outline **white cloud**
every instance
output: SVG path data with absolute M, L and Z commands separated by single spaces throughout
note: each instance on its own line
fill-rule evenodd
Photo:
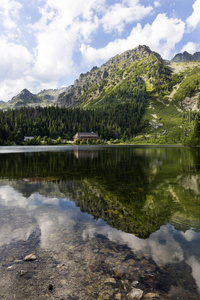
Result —
M 193 277 L 195 280 L 198 287 L 199 293 L 200 291 L 200 262 L 193 256 L 189 258 L 187 262 L 187 264 L 191 266 L 192 270 L 192 273 Z
M 189 242 L 193 241 L 198 240 L 199 236 L 199 233 L 196 232 L 191 229 L 189 230 L 188 230 L 184 232 L 182 232 L 182 236 Z
M 0 39 L 0 79 L 2 80 L 5 76 L 6 75 L 11 79 L 15 79 L 21 76 L 22 75 L 27 75 L 29 66 L 30 66 L 33 61 L 33 58 L 31 54 L 27 49 L 26 47 L 12 43 L 7 42 L 5 39 Z
M 184 258 L 184 252 L 181 246 L 174 238 L 171 229 L 172 229 L 171 225 L 163 226 L 159 230 L 154 233 L 147 239 L 141 239 L 132 234 L 129 234 L 107 226 L 99 226 L 96 222 L 93 226 L 93 224 L 84 229 L 82 234 L 83 240 L 92 239 L 97 233 L 106 236 L 109 240 L 117 242 L 118 244 L 127 245 L 130 249 L 139 251 L 150 254 L 154 261 L 159 265 L 163 266 L 169 263 L 174 263 L 178 261 L 181 262 Z M 164 244 L 160 244 L 160 238 L 164 238 L 165 242 Z
M 119 54 L 140 44 L 147 44 L 152 49 L 162 54 L 164 58 L 169 58 L 173 49 L 183 36 L 184 24 L 181 20 L 174 18 L 169 18 L 164 14 L 158 15 L 152 24 L 140 25 L 133 22 L 139 22 L 153 13 L 159 5 L 160 0 L 154 0 L 151 5 L 145 6 L 141 0 L 90 0 L 86 1 L 78 0 L 69 1 L 63 0 L 36 0 L 32 1 L 18 0 L 0 0 L 0 27 L 1 31 L 0 38 L 0 99 L 9 100 L 23 88 L 27 88 L 36 93 L 42 88 L 56 88 L 66 77 L 66 84 L 71 84 L 77 75 L 95 64 L 101 63 L 118 53 Z M 194 12 L 199 2 L 197 0 L 194 6 Z M 102 47 L 102 43 L 107 46 Z
M 36 206 L 27 202 L 27 199 L 20 193 L 13 188 L 9 186 L 4 186 L 0 187 L 0 205 L 6 206 L 8 207 L 29 208 L 30 210 L 35 208 Z
M 38 8 L 41 17 L 33 24 L 29 23 L 23 29 L 16 26 L 20 24 L 20 10 L 23 8 L 22 4 L 14 0 L 0 0 L 0 21 L 5 27 L 0 38 L 0 89 L 1 99 L 5 101 L 9 100 L 18 93 L 25 87 L 29 89 L 33 92 L 37 92 L 42 88 L 57 88 L 59 79 L 63 77 L 69 78 L 73 76 L 76 70 L 73 64 L 73 56 L 79 49 L 79 41 L 91 42 L 91 34 L 99 27 L 99 19 L 95 14 L 97 10 L 102 11 L 101 7 L 107 0 L 91 0 L 87 3 L 80 0 L 76 0 L 72 2 L 61 0 L 54 1 L 50 0 L 40 1 Z M 23 14 L 23 22 L 30 22 L 33 18 L 24 18 Z M 30 7 L 24 7 L 23 12 L 26 10 L 30 11 Z M 28 36 L 29 42 L 23 39 Z M 24 45 L 30 46 L 30 51 Z M 36 43 L 33 47 L 32 39 Z
M 37 209 L 37 203 L 40 202 L 42 206 L 43 205 L 47 204 L 52 205 L 58 205 L 59 201 L 60 200 L 56 197 L 52 197 L 52 198 L 44 196 L 38 193 L 30 194 L 32 195 L 28 198 L 27 198 L 13 188 L 13 187 L 7 185 L 5 186 L 0 187 L 0 205 L 11 207 L 16 207 L 25 209 L 28 213 L 28 211 L 32 211 Z
M 36 79 L 44 82 L 53 81 L 57 81 L 60 77 L 73 75 L 75 67 L 73 64 L 73 56 L 79 46 L 78 44 L 80 40 L 89 42 L 91 34 L 99 27 L 99 21 L 97 17 L 94 13 L 94 10 L 104 3 L 104 0 L 91 0 L 87 3 L 80 0 L 74 1 L 72 2 L 60 0 L 56 1 L 48 0 L 44 8 L 40 9 L 41 19 L 33 25 L 28 26 L 33 30 L 34 29 L 37 42 L 37 46 L 35 50 L 35 66 L 33 70 Z
M 192 30 L 194 30 L 200 23 L 200 0 L 196 0 L 194 4 L 193 5 L 193 12 L 191 16 L 186 20 L 186 22 L 188 26 L 189 31 Z
M 125 24 L 133 21 L 140 20 L 152 11 L 152 7 L 145 7 L 139 4 L 139 0 L 125 0 L 120 4 L 111 5 L 107 13 L 106 9 L 108 6 L 105 0 L 92 0 L 85 2 L 78 0 L 71 2 L 63 0 L 59 0 L 55 1 L 51 0 L 47 0 L 45 6 L 40 9 L 41 17 L 39 21 L 32 25 L 30 23 L 29 28 L 34 31 L 37 44 L 35 51 L 35 65 L 33 69 L 33 74 L 37 81 L 47 82 L 52 81 L 58 81 L 60 77 L 75 75 L 76 70 L 79 66 L 73 63 L 73 58 L 74 54 L 79 52 L 81 43 L 84 44 L 91 43 L 92 39 L 91 37 L 99 27 L 101 23 L 107 31 L 116 28 L 120 31 Z
M 115 41 L 111 42 L 103 48 L 96 49 L 88 45 L 82 44 L 81 51 L 86 64 L 92 64 L 109 58 L 124 51 L 131 49 L 139 45 L 148 45 L 151 49 L 160 53 L 165 59 L 169 59 L 174 48 L 177 43 L 182 39 L 184 32 L 185 26 L 184 22 L 179 19 L 175 18 L 169 18 L 164 14 L 159 14 L 153 22 L 152 25 L 146 24 L 143 29 L 139 22 L 130 34 L 127 39 L 116 39 Z
M 101 21 L 103 25 L 104 30 L 107 32 L 111 32 L 114 30 L 121 32 L 124 30 L 125 25 L 132 22 L 136 22 L 143 19 L 145 17 L 151 13 L 153 9 L 151 6 L 145 7 L 140 4 L 138 0 L 134 0 L 130 1 L 125 0 L 121 2 L 123 3 L 117 3 L 109 7 L 107 12 L 103 17 Z
M 160 1 L 154 1 L 154 5 L 156 8 L 161 6 L 161 5 Z
M 2 22 L 2 24 L 6 29 L 10 29 L 17 28 L 17 26 L 16 21 L 17 21 L 19 17 L 19 13 L 22 8 L 22 4 L 20 2 L 12 0 L 0 0 L 0 18 Z
M 197 43 L 189 42 L 182 48 L 181 52 L 187 51 L 187 52 L 192 54 L 196 52 L 198 50 L 199 46 Z
M 34 80 L 32 77 L 28 76 L 24 76 L 17 79 L 15 79 L 5 78 L 4 80 L 0 81 L 0 99 L 6 101 L 11 100 L 12 97 L 17 95 L 20 91 L 26 87 L 28 89 L 32 92 L 34 92 L 33 88 L 34 84 Z
M 30 75 L 31 71 L 31 67 L 33 62 L 33 58 L 31 54 L 27 49 L 27 48 L 21 45 L 15 45 L 17 44 L 7 42 L 3 37 L 0 41 L 0 83 L 1 99 L 5 100 L 9 100 L 14 94 L 19 92 L 19 88 L 23 89 L 25 87 L 32 85 L 33 80 Z
M 53 31 L 48 31 L 41 33 L 37 33 L 37 38 L 38 44 L 36 50 L 37 51 L 36 56 L 36 61 L 34 69 L 34 73 L 35 77 L 42 81 L 47 81 L 56 80 L 60 77 L 65 75 L 69 75 L 69 74 L 72 69 L 72 60 L 74 44 L 76 40 L 72 33 L 70 34 L 63 31 L 58 32 L 57 30 Z

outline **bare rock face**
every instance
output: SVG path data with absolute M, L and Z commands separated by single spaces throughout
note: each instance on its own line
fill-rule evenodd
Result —
M 195 61 L 200 61 L 200 52 L 197 52 L 192 55 L 193 54 L 190 54 L 186 51 L 182 52 L 184 53 L 179 53 L 175 55 L 175 56 L 172 60 L 172 62 L 180 62 Z
M 102 75 L 102 79 L 104 79 L 108 77 L 109 73 L 105 70 Z
M 200 61 L 200 52 L 197 52 L 193 54 L 194 60 L 196 61 Z
M 194 93 L 196 94 L 192 97 L 191 98 L 187 97 L 181 102 L 183 103 L 181 103 L 184 109 L 184 110 L 188 111 L 189 110 L 194 111 L 198 111 L 200 110 L 199 103 L 199 97 L 200 93 Z

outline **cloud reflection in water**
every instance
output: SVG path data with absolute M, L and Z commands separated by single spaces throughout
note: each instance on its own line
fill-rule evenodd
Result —
M 141 251 L 151 258 L 160 266 L 164 266 L 170 263 L 176 263 L 184 261 L 192 268 L 192 274 L 200 290 L 200 259 L 197 253 L 193 253 L 192 249 L 200 245 L 200 233 L 195 232 L 191 229 L 185 232 L 176 230 L 172 225 L 168 224 L 163 226 L 157 231 L 150 235 L 149 239 L 141 239 L 131 234 L 126 233 L 111 227 L 101 220 L 96 220 L 90 215 L 86 213 L 82 213 L 77 206 L 73 202 L 63 198 L 55 197 L 50 198 L 37 193 L 33 193 L 27 198 L 17 191 L 12 187 L 8 185 L 0 186 L 0 205 L 2 213 L 1 216 L 0 239 L 0 246 L 8 244 L 15 240 L 26 240 L 38 225 L 41 231 L 41 238 L 40 247 L 49 250 L 58 250 L 60 245 L 64 242 L 66 231 L 75 236 L 78 232 L 75 228 L 78 223 L 80 236 L 84 242 L 97 236 L 96 235 L 101 234 L 111 241 L 121 245 L 125 245 L 134 251 Z M 7 219 L 2 215 L 5 210 L 11 210 Z M 62 209 L 60 202 L 65 203 L 65 209 Z M 31 223 L 32 218 L 36 219 L 36 223 Z M 189 252 L 187 247 L 188 243 L 190 245 Z

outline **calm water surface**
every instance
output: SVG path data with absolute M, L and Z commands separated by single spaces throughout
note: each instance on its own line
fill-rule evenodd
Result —
M 200 299 L 200 150 L 177 147 L 137 147 L 125 146 L 121 147 L 91 146 L 53 146 L 51 147 L 0 147 L 0 299 L 127 299 L 134 287 L 143 290 L 143 299 Z M 23 261 L 24 256 L 32 253 L 38 258 L 34 261 Z

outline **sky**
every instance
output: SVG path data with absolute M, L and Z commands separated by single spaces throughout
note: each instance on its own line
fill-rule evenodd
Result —
M 133 49 L 139 45 L 147 45 L 152 50 L 157 52 L 165 59 L 172 59 L 176 53 L 187 51 L 192 54 L 200 49 L 200 0 L 99 0 L 0 0 L 0 100 L 7 101 L 19 93 L 22 89 L 27 88 L 31 93 L 36 93 L 44 89 L 65 87 L 71 85 L 78 78 L 80 73 L 84 73 L 91 70 L 93 66 L 100 66 L 110 58 L 127 50 Z

